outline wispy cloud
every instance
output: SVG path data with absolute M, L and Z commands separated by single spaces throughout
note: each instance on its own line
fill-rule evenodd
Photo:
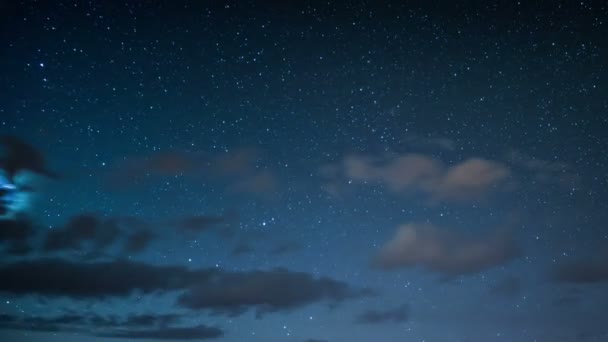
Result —
M 565 261 L 560 263 L 553 271 L 552 277 L 556 282 L 567 283 L 589 284 L 593 283 L 608 282 L 608 256 L 603 255 L 594 257 L 581 259 L 574 261 Z
M 409 318 L 409 307 L 406 303 L 398 307 L 382 310 L 377 310 L 371 309 L 366 311 L 362 313 L 356 318 L 355 322 L 361 324 L 369 324 L 394 323 L 399 323 L 406 322 Z
M 274 171 L 267 164 L 265 155 L 259 149 L 250 147 L 216 153 L 200 152 L 186 152 L 172 151 L 160 152 L 145 156 L 137 156 L 126 158 L 118 162 L 110 168 L 107 179 L 108 187 L 112 189 L 122 189 L 132 187 L 138 184 L 144 184 L 165 177 L 184 177 L 200 181 L 211 181 L 223 185 L 229 192 L 246 193 L 264 196 L 274 195 L 279 190 L 279 181 Z

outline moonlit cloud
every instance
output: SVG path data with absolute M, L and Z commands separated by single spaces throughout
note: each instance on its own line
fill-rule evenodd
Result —
M 429 156 L 420 154 L 404 154 L 379 157 L 367 155 L 348 155 L 337 165 L 332 168 L 324 167 L 324 174 L 329 174 L 331 182 L 338 182 L 341 178 L 364 184 L 382 184 L 394 193 L 423 193 L 435 201 L 461 201 L 477 199 L 497 188 L 511 175 L 510 171 L 503 163 L 479 158 L 470 158 L 452 165 L 446 165 L 439 160 Z
M 499 232 L 479 237 L 465 235 L 438 228 L 432 225 L 411 223 L 400 226 L 391 240 L 383 245 L 373 261 L 373 266 L 380 269 L 389 270 L 412 267 L 421 267 L 448 277 L 477 273 L 509 262 L 519 254 L 519 250 L 511 234 Z

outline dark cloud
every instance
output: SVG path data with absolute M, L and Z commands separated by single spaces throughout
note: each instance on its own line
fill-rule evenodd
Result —
M 85 317 L 77 315 L 65 315 L 53 317 L 32 316 L 22 317 L 11 315 L 5 315 L 0 320 L 0 329 L 5 330 L 22 330 L 44 332 L 73 332 L 83 330 L 82 325 L 87 323 Z
M 257 171 L 257 172 L 246 178 L 236 182 L 229 189 L 235 192 L 249 193 L 264 196 L 269 196 L 275 194 L 279 188 L 278 180 L 274 173 L 268 170 Z
M 28 220 L 22 219 L 15 220 L 7 219 L 0 219 L 0 242 L 15 241 L 23 241 L 29 238 L 33 235 L 33 229 L 32 224 Z
M 141 229 L 134 232 L 128 236 L 125 242 L 124 247 L 124 251 L 127 253 L 139 253 L 146 249 L 148 246 L 154 239 L 157 236 L 149 230 Z
M 232 255 L 238 256 L 243 255 L 250 254 L 254 252 L 254 248 L 249 244 L 245 242 L 240 242 L 240 243 L 236 245 L 234 249 L 232 251 Z
M 114 327 L 118 326 L 122 323 L 121 322 L 120 318 L 115 315 L 109 315 L 105 316 L 93 314 L 89 316 L 89 321 L 92 326 L 99 327 Z
M 29 253 L 32 250 L 29 244 L 29 240 L 34 234 L 34 229 L 32 223 L 25 219 L 19 219 L 14 220 L 10 219 L 0 219 L 0 247 L 4 247 L 4 252 L 14 255 L 21 255 Z
M 167 327 L 155 329 L 137 330 L 117 330 L 105 333 L 97 334 L 100 337 L 128 339 L 144 339 L 167 340 L 192 340 L 213 339 L 222 337 L 224 333 L 220 328 L 202 325 L 191 327 Z
M 132 315 L 122 320 L 115 317 L 107 317 L 95 315 L 89 316 L 68 314 L 54 317 L 33 316 L 21 317 L 10 315 L 0 315 L 0 329 L 55 332 L 76 332 L 85 335 L 114 338 L 148 339 L 163 340 L 195 340 L 216 338 L 223 336 L 223 332 L 220 328 L 201 325 L 192 327 L 171 326 L 179 320 L 179 316 L 171 314 L 159 315 L 146 314 L 140 315 Z
M 516 296 L 521 292 L 522 288 L 521 282 L 519 278 L 513 276 L 509 276 L 500 280 L 490 288 L 490 293 L 501 296 L 510 297 Z
M 164 327 L 180 323 L 183 317 L 177 314 L 133 314 L 126 316 L 126 318 L 122 319 L 114 315 L 104 316 L 94 314 L 87 316 L 87 320 L 91 326 L 98 328 L 118 327 L 119 328 L 133 328 L 156 327 Z
M 12 315 L 4 314 L 0 314 L 0 324 L 4 323 L 13 322 L 17 320 L 17 317 Z
M 49 318 L 43 317 L 26 317 L 21 320 L 26 324 L 43 325 L 66 325 L 85 324 L 87 321 L 84 316 L 78 315 L 68 314 L 70 315 L 64 315 L 56 317 Z
M 409 318 L 409 308 L 407 303 L 396 308 L 384 310 L 369 310 L 362 313 L 355 319 L 355 322 L 361 324 L 376 324 L 392 322 L 397 323 L 406 322 Z
M 75 252 L 79 252 L 83 251 L 89 253 L 89 256 L 96 256 L 102 253 L 108 248 L 112 246 L 120 240 L 124 240 L 123 248 L 125 252 L 132 254 L 141 252 L 149 245 L 156 236 L 152 231 L 152 227 L 140 219 L 133 217 L 123 217 L 107 218 L 94 214 L 86 213 L 71 217 L 64 226 L 49 230 L 46 236 L 42 247 L 45 252 L 70 251 Z
M 372 264 L 378 268 L 388 270 L 406 267 L 420 266 L 449 277 L 480 272 L 493 267 L 504 264 L 516 257 L 520 253 L 511 234 L 501 232 L 491 235 L 478 237 L 468 236 L 440 229 L 429 224 L 408 224 L 400 226 L 394 237 L 382 247 Z
M 234 315 L 242 313 L 251 308 L 255 308 L 259 314 L 290 309 L 321 301 L 336 303 L 370 294 L 369 290 L 355 290 L 345 283 L 327 278 L 315 278 L 308 273 L 296 272 L 280 269 L 270 271 L 228 272 L 216 268 L 193 270 L 177 266 L 158 266 L 121 260 L 109 262 L 81 263 L 57 259 L 23 261 L 0 266 L 0 291 L 16 295 L 39 295 L 43 297 L 66 297 L 76 299 L 87 299 L 128 296 L 135 292 L 146 294 L 174 291 L 184 291 L 178 298 L 178 305 L 191 309 L 209 309 L 216 313 Z
M 173 266 L 156 266 L 140 263 L 121 260 L 109 262 L 87 263 L 81 263 L 57 259 L 41 259 L 43 260 L 22 261 L 0 266 L 0 291 L 21 295 L 36 294 L 49 297 L 61 296 L 79 299 L 88 298 L 100 298 L 114 296 L 128 296 L 136 290 L 146 293 L 182 289 L 187 287 L 197 281 L 203 280 L 216 271 L 211 270 L 194 272 L 183 267 Z
M 227 222 L 227 218 L 222 216 L 196 215 L 192 216 L 186 217 L 177 220 L 176 225 L 178 229 L 185 231 L 194 232 L 198 232 L 207 230 L 217 226 L 218 225 Z
M 70 218 L 64 225 L 53 228 L 35 229 L 35 223 L 25 216 L 20 216 L 15 219 L 0 219 L 0 251 L 13 255 L 26 255 L 39 248 L 45 253 L 62 252 L 77 252 L 79 256 L 85 256 L 89 258 L 94 258 L 104 255 L 107 250 L 121 241 L 123 252 L 130 254 L 139 253 L 146 249 L 157 236 L 153 231 L 153 227 L 140 219 L 133 217 L 121 217 L 109 218 L 90 213 L 84 213 Z M 39 237 L 43 238 L 40 244 L 31 244 Z
M 285 241 L 278 244 L 271 250 L 271 254 L 276 255 L 282 255 L 297 251 L 302 249 L 303 247 L 304 246 L 300 243 L 295 241 Z
M 50 230 L 46 237 L 43 248 L 46 251 L 73 250 L 82 250 L 88 242 L 92 250 L 100 250 L 110 245 L 117 240 L 121 232 L 117 221 L 113 220 L 105 220 L 92 214 L 81 214 L 70 219 L 63 227 Z
M 131 254 L 141 253 L 162 234 L 155 226 L 139 218 L 127 216 L 119 217 L 107 217 L 93 213 L 83 213 L 70 218 L 64 225 L 49 229 L 34 229 L 34 223 L 27 218 L 5 219 L 0 219 L 0 250 L 13 255 L 24 255 L 34 250 L 29 242 L 37 234 L 42 236 L 42 242 L 39 246 L 44 253 L 65 252 L 74 252 L 89 258 L 96 258 L 106 255 L 108 250 L 116 246 L 122 249 L 122 253 Z M 223 237 L 231 237 L 236 234 L 229 225 L 235 219 L 237 215 L 230 213 L 225 216 L 208 216 L 202 215 L 186 217 L 170 222 L 165 223 L 165 225 L 174 226 L 180 231 L 187 233 L 194 233 L 214 228 L 216 233 Z
M 223 239 L 231 239 L 239 236 L 244 238 L 244 234 L 235 228 L 235 223 L 238 223 L 239 217 L 237 213 L 233 211 L 229 211 L 222 215 L 198 215 L 186 216 L 172 220 L 167 224 L 170 226 L 175 228 L 178 232 L 190 237 L 195 234 L 202 233 L 209 233 Z
M 571 262 L 562 262 L 553 272 L 553 279 L 558 282 L 565 283 L 578 283 L 582 284 L 587 283 L 591 283 L 608 282 L 608 257 L 597 257 Z
M 18 242 L 14 242 L 11 244 L 9 244 L 5 251 L 7 254 L 15 256 L 24 256 L 29 254 L 33 252 L 34 248 L 26 242 L 20 241 Z
M 210 309 L 214 312 L 235 315 L 241 314 L 249 308 L 257 308 L 257 315 L 284 310 L 288 310 L 315 302 L 324 301 L 335 303 L 369 294 L 366 290 L 355 290 L 345 283 L 327 278 L 314 279 L 310 274 L 301 272 L 294 272 L 283 269 L 276 269 L 271 271 L 257 271 L 225 274 L 219 277 L 214 277 L 209 281 L 201 282 L 178 297 L 178 302 L 181 306 L 192 309 Z
M 6 173 L 8 178 L 12 181 L 17 173 L 23 171 L 27 171 L 53 178 L 58 178 L 57 174 L 49 170 L 45 158 L 41 152 L 33 146 L 26 142 L 16 137 L 10 136 L 2 136 L 0 139 L 0 166 Z
M 124 326 L 132 326 L 136 327 L 147 326 L 164 326 L 171 325 L 177 323 L 182 318 L 178 315 L 174 314 L 161 314 L 163 315 L 155 314 L 140 314 L 136 315 L 132 315 L 128 316 L 126 320 L 121 324 Z
M 340 187 L 334 184 L 344 179 L 364 184 L 377 183 L 385 186 L 390 190 L 398 193 L 407 192 L 421 192 L 429 195 L 433 201 L 458 201 L 476 199 L 487 193 L 506 180 L 510 175 L 510 171 L 506 166 L 499 162 L 478 158 L 471 158 L 449 166 L 434 158 L 423 154 L 405 154 L 386 156 L 356 155 L 346 156 L 340 163 L 323 167 L 323 173 L 330 181 L 328 188 L 333 192 Z

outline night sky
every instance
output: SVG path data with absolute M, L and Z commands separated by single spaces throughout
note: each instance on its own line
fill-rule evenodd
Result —
M 608 3 L 601 1 L 498 1 L 353 2 L 85 1 L 6 1 L 0 2 L 0 342 L 140 341 L 313 342 L 485 342 L 490 341 L 557 342 L 608 341 Z

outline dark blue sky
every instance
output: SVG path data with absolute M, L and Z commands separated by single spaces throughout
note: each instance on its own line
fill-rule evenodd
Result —
M 504 341 L 605 341 L 608 337 L 608 226 L 608 99 L 607 62 L 608 8 L 604 2 L 451 3 L 306 2 L 278 5 L 271 2 L 95 1 L 0 1 L 0 187 L 0 341 L 214 340 L 231 342 Z

